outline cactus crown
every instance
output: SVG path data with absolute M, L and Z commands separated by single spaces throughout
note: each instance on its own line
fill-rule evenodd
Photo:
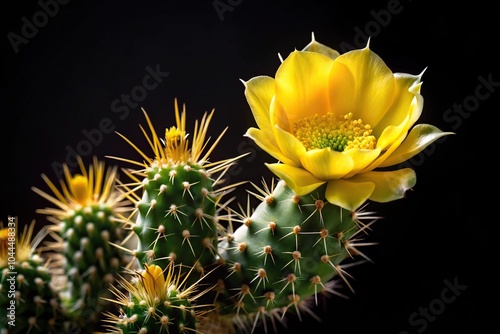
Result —
M 106 170 L 103 162 L 94 157 L 93 162 L 87 170 L 83 163 L 82 158 L 78 156 L 77 159 L 81 174 L 72 175 L 67 165 L 63 165 L 65 182 L 61 180 L 61 190 L 43 173 L 42 177 L 53 193 L 53 196 L 35 187 L 32 190 L 56 206 L 55 208 L 48 208 L 36 210 L 38 213 L 53 217 L 51 220 L 59 225 L 59 220 L 70 216 L 77 210 L 79 210 L 86 206 L 99 205 L 103 205 L 114 208 L 114 212 L 124 212 L 129 210 L 127 201 L 125 201 L 125 196 L 116 191 L 115 186 L 117 178 L 117 167 L 113 167 Z
M 111 243 L 122 242 L 124 231 L 120 223 L 126 220 L 125 213 L 133 210 L 125 194 L 115 188 L 118 181 L 117 166 L 106 168 L 104 162 L 95 157 L 88 168 L 84 165 L 82 158 L 77 156 L 79 171 L 73 174 L 67 165 L 63 164 L 64 178 L 60 180 L 60 187 L 56 186 L 46 175 L 42 174 L 43 179 L 50 189 L 51 194 L 32 186 L 33 191 L 54 205 L 36 211 L 47 216 L 47 220 L 54 223 L 46 228 L 53 240 L 47 240 L 45 250 L 48 255 L 53 286 L 61 300 L 62 308 L 66 316 L 71 319 L 72 325 L 90 330 L 98 325 L 101 311 L 105 306 L 98 298 L 100 291 L 107 291 L 108 285 L 114 283 L 115 275 L 128 260 L 121 250 L 111 247 Z
M 147 113 L 143 110 L 150 132 L 149 136 L 141 125 L 140 127 L 153 153 L 154 157 L 152 158 L 136 146 L 133 142 L 123 135 L 119 133 L 118 134 L 138 152 L 144 160 L 148 168 L 159 167 L 169 167 L 178 165 L 195 164 L 200 165 L 204 168 L 226 167 L 238 158 L 218 162 L 208 163 L 208 158 L 219 142 L 227 130 L 227 126 L 207 150 L 209 139 L 206 138 L 209 125 L 214 113 L 214 109 L 209 113 L 205 112 L 200 122 L 196 120 L 191 145 L 188 139 L 188 134 L 186 130 L 186 115 L 185 104 L 181 113 L 176 99 L 174 104 L 176 125 L 166 129 L 164 138 L 159 137 Z M 144 163 L 136 161 L 117 157 L 111 157 L 113 158 L 131 163 L 145 168 Z

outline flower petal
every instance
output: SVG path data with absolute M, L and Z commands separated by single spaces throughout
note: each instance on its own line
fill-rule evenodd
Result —
M 409 88 L 410 93 L 412 93 L 415 95 L 410 107 L 410 128 L 418 120 L 421 115 L 423 109 L 424 99 L 422 95 L 421 96 L 420 91 L 422 84 L 423 83 L 419 82 Z
M 284 155 L 283 154 L 280 149 L 276 146 L 274 142 L 271 142 L 265 132 L 256 128 L 249 128 L 245 134 L 245 136 L 251 138 L 259 147 L 278 160 L 286 164 L 289 164 L 293 166 L 298 166 L 295 162 Z
M 294 136 L 290 132 L 285 131 L 276 125 L 274 128 L 274 133 L 276 141 L 283 155 L 289 159 L 293 161 L 295 166 L 299 166 L 301 163 L 300 157 L 306 153 L 306 150 L 303 144 Z
M 270 117 L 271 127 L 274 128 L 276 124 L 277 125 L 282 129 L 288 132 L 292 133 L 292 128 L 289 121 L 288 116 L 285 110 L 279 101 L 274 97 L 273 98 L 271 102 L 270 113 Z
M 360 207 L 371 195 L 375 188 L 375 184 L 371 182 L 351 182 L 350 179 L 341 179 L 337 180 L 332 180 L 328 182 L 327 188 L 325 194 L 327 201 L 346 209 L 353 211 Z
M 344 176 L 344 178 L 348 178 L 354 175 L 371 163 L 380 155 L 381 149 L 377 148 L 371 150 L 359 149 L 355 148 L 343 152 L 344 154 L 349 155 L 354 163 L 354 166 L 351 171 Z
M 270 107 L 271 101 L 274 95 L 274 79 L 267 76 L 258 76 L 244 82 L 245 88 L 245 95 L 258 127 L 262 130 L 271 131 L 270 114 Z
M 396 125 L 392 125 L 385 127 L 381 135 L 377 139 L 377 148 L 378 148 L 386 152 L 390 146 L 394 146 L 394 144 L 401 135 L 405 136 L 409 129 L 409 117 L 407 117 L 404 122 L 402 122 Z
M 350 112 L 354 114 L 354 119 L 361 118 L 365 124 L 375 125 L 383 118 L 389 109 L 393 101 L 396 91 L 395 79 L 392 72 L 378 55 L 373 52 L 367 47 L 363 49 L 350 51 L 336 58 L 330 74 L 330 87 L 329 87 L 332 112 L 338 115 L 343 115 Z
M 319 53 L 303 51 L 293 51 L 283 62 L 276 73 L 275 80 L 276 84 L 275 89 L 276 98 L 281 104 L 287 113 L 289 122 L 292 126 L 299 120 L 307 116 L 318 114 L 326 114 L 329 110 L 329 98 L 328 81 L 330 69 L 334 62 L 331 58 Z
M 407 160 L 419 153 L 434 141 L 444 136 L 454 134 L 451 132 L 443 132 L 435 126 L 427 124 L 418 124 L 412 129 L 407 137 L 387 159 L 380 164 L 380 167 L 392 166 L 398 164 Z
M 419 93 L 421 83 L 410 87 L 409 91 L 415 95 L 412 100 L 407 113 L 401 113 L 401 115 L 405 115 L 405 119 L 400 124 L 387 126 L 377 140 L 377 147 L 385 151 L 374 162 L 365 168 L 362 172 L 370 171 L 382 165 L 387 158 L 390 157 L 403 141 L 406 137 L 410 128 L 417 120 L 420 116 L 423 108 L 423 98 Z
M 311 192 L 321 185 L 326 182 L 315 177 L 310 173 L 303 169 L 279 163 L 275 163 L 273 164 L 266 164 L 267 167 L 277 176 L 285 181 L 288 186 L 299 196 L 305 195 Z
M 327 180 L 340 178 L 344 176 L 352 170 L 355 165 L 351 156 L 333 150 L 329 148 L 324 148 L 322 149 L 316 149 L 308 151 L 300 157 L 302 165 L 307 170 L 319 179 Z
M 408 168 L 392 171 L 374 171 L 357 175 L 348 180 L 355 183 L 362 183 L 371 182 L 375 185 L 375 189 L 368 199 L 378 202 L 387 202 L 403 198 L 408 190 L 414 187 L 416 183 L 416 175 L 413 169 Z
M 423 98 L 416 101 L 413 101 L 416 95 L 419 95 L 421 85 L 420 81 L 421 75 L 416 76 L 402 73 L 394 73 L 395 81 L 395 85 L 396 93 L 393 102 L 388 111 L 380 121 L 376 124 L 371 124 L 375 136 L 379 137 L 381 133 L 386 127 L 401 124 L 406 118 L 408 113 L 413 112 L 415 120 L 419 118 L 423 104 Z M 419 105 L 417 109 L 409 108 L 414 103 L 418 103 Z
M 339 52 L 323 44 L 316 41 L 313 33 L 311 42 L 302 49 L 302 51 L 308 51 L 320 53 L 325 55 L 333 59 L 337 58 L 340 54 Z
M 157 265 L 146 265 L 146 270 L 141 274 L 143 277 L 144 286 L 149 296 L 153 297 L 163 297 L 162 294 L 164 290 L 165 281 L 162 269 Z
M 355 79 L 352 72 L 350 70 L 345 64 L 334 62 L 331 71 L 329 81 L 330 107 L 329 111 L 338 116 L 342 116 L 355 111 L 356 106 L 354 102 L 355 94 L 353 90 L 355 87 Z
M 360 173 L 365 173 L 371 171 L 376 168 L 380 166 L 397 148 L 405 138 L 407 134 L 408 130 L 408 126 L 411 116 L 407 115 L 406 120 L 397 126 L 388 126 L 383 132 L 381 136 L 377 142 L 377 148 L 385 149 L 373 162 L 360 171 Z

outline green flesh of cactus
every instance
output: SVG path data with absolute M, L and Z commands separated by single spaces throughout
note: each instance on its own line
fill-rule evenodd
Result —
M 55 206 L 37 210 L 37 212 L 47 216 L 54 225 L 47 228 L 53 240 L 47 243 L 46 249 L 50 254 L 52 281 L 60 299 L 62 312 L 72 321 L 72 327 L 68 332 L 91 333 L 101 330 L 102 311 L 111 310 L 114 305 L 104 298 L 113 296 L 109 289 L 123 269 L 131 260 L 123 247 L 118 247 L 124 240 L 125 229 L 122 223 L 124 219 L 123 213 L 133 210 L 123 194 L 115 188 L 118 181 L 117 166 L 105 169 L 105 164 L 94 157 L 92 163 L 86 168 L 81 157 L 77 157 L 80 171 L 73 174 L 67 165 L 63 165 L 64 179 L 59 180 L 61 190 L 45 175 L 41 175 L 52 192 L 46 192 L 33 186 L 32 190 Z

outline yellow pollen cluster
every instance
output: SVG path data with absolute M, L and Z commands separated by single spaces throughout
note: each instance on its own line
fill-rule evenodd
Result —
M 376 146 L 376 138 L 371 134 L 372 130 L 370 124 L 364 124 L 361 119 L 354 120 L 352 113 L 348 113 L 341 118 L 331 113 L 323 115 L 316 115 L 304 118 L 296 123 L 294 129 L 294 134 L 302 143 L 307 150 L 328 148 L 340 152 L 353 148 L 366 149 L 374 149 Z

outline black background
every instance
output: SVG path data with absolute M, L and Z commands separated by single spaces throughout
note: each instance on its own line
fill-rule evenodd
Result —
M 251 152 L 239 164 L 230 174 L 230 183 L 248 180 L 257 183 L 272 176 L 262 163 L 274 161 L 243 136 L 247 128 L 255 125 L 240 82 L 261 74 L 273 76 L 280 62 L 278 57 L 307 45 L 314 31 L 317 40 L 341 51 L 340 46 L 364 47 L 365 34 L 371 35 L 370 48 L 381 56 L 393 71 L 417 74 L 424 70 L 422 93 L 425 99 L 423 115 L 419 121 L 456 133 L 419 156 L 411 162 L 417 173 L 417 183 L 406 199 L 384 204 L 370 203 L 368 208 L 385 217 L 374 225 L 369 240 L 380 243 L 364 251 L 375 262 L 351 268 L 356 295 L 345 288 L 340 291 L 350 296 L 349 300 L 333 297 L 328 300 L 328 311 L 320 307 L 313 309 L 324 321 L 318 324 L 305 315 L 302 324 L 290 319 L 290 329 L 311 330 L 327 333 L 452 333 L 500 333 L 494 318 L 499 313 L 497 276 L 492 271 L 497 266 L 495 194 L 497 190 L 495 159 L 495 113 L 498 109 L 500 73 L 497 68 L 498 5 L 485 1 L 433 5 L 420 1 L 401 0 L 391 15 L 386 10 L 398 1 L 232 1 L 231 9 L 219 15 L 211 1 L 195 2 L 80 1 L 74 0 L 59 6 L 57 12 L 15 51 L 8 37 L 9 33 L 22 35 L 23 17 L 31 22 L 41 7 L 35 0 L 2 7 L 2 69 L 1 158 L 2 164 L 0 220 L 6 221 L 8 215 L 17 216 L 24 225 L 35 218 L 38 227 L 48 222 L 34 211 L 49 204 L 30 190 L 32 186 L 47 189 L 39 174 L 46 173 L 53 181 L 57 177 L 51 164 L 65 161 L 68 147 L 75 149 L 86 139 L 82 131 L 96 129 L 102 119 L 109 118 L 115 129 L 146 149 L 138 124 L 145 124 L 140 107 L 147 111 L 159 130 L 173 124 L 173 98 L 187 106 L 189 125 L 204 112 L 216 108 L 209 134 L 215 137 L 228 125 L 229 130 L 212 156 L 216 160 Z M 111 108 L 112 102 L 142 83 L 148 66 L 170 74 L 122 119 Z M 109 133 L 84 156 L 85 163 L 94 155 L 103 158 L 108 155 L 139 159 L 138 155 L 116 133 Z M 426 327 L 412 325 L 408 319 L 420 307 L 446 305 Z M 452 303 L 439 304 L 446 280 L 467 286 Z M 477 94 L 487 92 L 478 77 L 496 82 L 488 97 L 478 101 Z M 469 102 L 467 114 L 449 113 L 448 108 Z M 242 191 L 238 195 L 243 202 L 246 194 Z

